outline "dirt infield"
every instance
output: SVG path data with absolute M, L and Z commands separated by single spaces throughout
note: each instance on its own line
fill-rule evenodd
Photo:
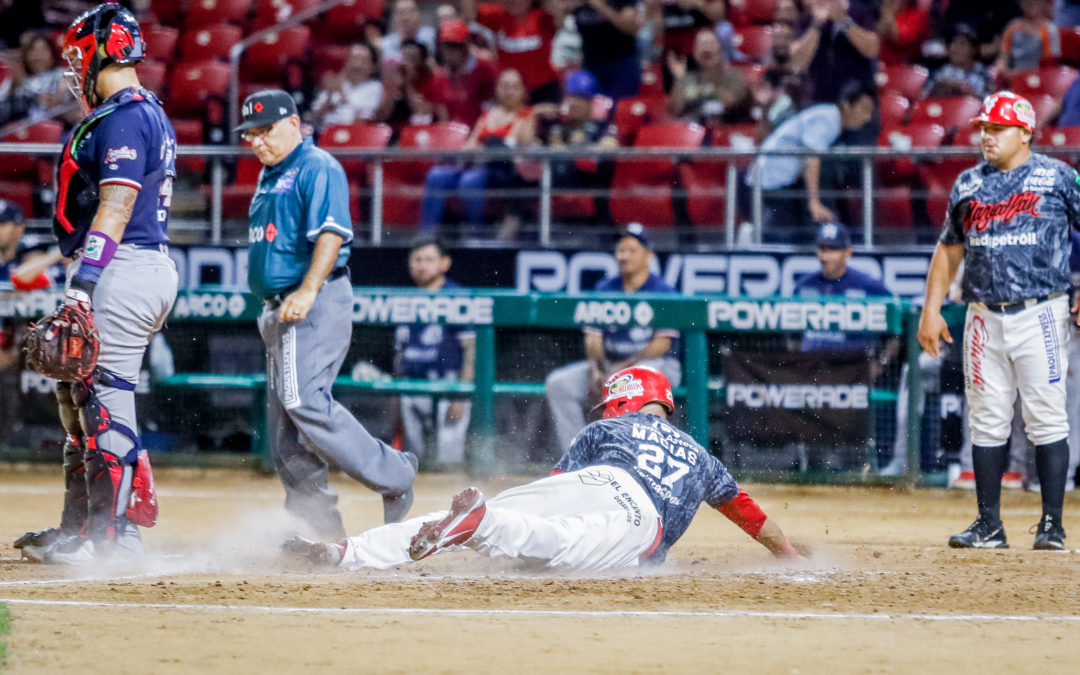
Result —
M 751 492 L 794 540 L 814 547 L 810 560 L 797 564 L 780 564 L 717 513 L 702 512 L 660 570 L 594 577 L 527 571 L 467 554 L 442 556 L 399 570 L 354 573 L 314 570 L 279 559 L 275 549 L 291 526 L 277 480 L 235 471 L 160 471 L 161 523 L 144 534 L 148 557 L 143 565 L 92 570 L 23 564 L 9 543 L 20 533 L 56 522 L 61 502 L 59 468 L 50 473 L 0 466 L 0 600 L 8 603 L 14 619 L 5 672 L 183 673 L 336 672 L 358 673 L 741 672 L 753 673 L 934 672 L 1049 672 L 1073 661 L 1080 630 L 1080 555 L 1033 552 L 1028 528 L 1039 518 L 1038 495 L 1006 493 L 1002 512 L 1013 550 L 958 552 L 943 547 L 948 535 L 965 527 L 975 514 L 972 494 L 946 491 L 750 486 Z M 353 484 L 336 481 L 351 532 L 376 524 L 382 510 L 378 497 Z M 422 476 L 413 514 L 441 508 L 467 480 L 464 476 Z M 1068 495 L 1064 522 L 1075 547 L 1080 539 L 1080 494 Z M 492 493 L 516 481 L 481 482 Z

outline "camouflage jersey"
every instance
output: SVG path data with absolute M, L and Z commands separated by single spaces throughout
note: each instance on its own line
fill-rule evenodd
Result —
M 596 421 L 581 431 L 555 467 L 557 471 L 570 472 L 593 466 L 612 466 L 624 469 L 634 476 L 648 493 L 660 516 L 663 528 L 661 544 L 650 557 L 650 562 L 662 562 L 671 546 L 683 535 L 703 501 L 716 508 L 734 499 L 739 494 L 739 487 L 724 465 L 688 435 L 658 416 L 645 413 L 632 413 L 615 418 Z
M 952 189 L 940 243 L 947 245 L 964 245 L 963 301 L 967 302 L 1010 303 L 1068 290 L 1070 286 L 1070 226 L 1080 223 L 1080 175 L 1065 163 L 1034 152 L 1022 165 L 1005 173 L 985 161 L 963 172 L 957 179 Z

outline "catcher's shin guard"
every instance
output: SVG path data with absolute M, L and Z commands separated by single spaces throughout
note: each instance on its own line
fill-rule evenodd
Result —
M 115 453 L 100 447 L 101 436 L 111 428 L 122 427 L 121 433 L 130 438 L 126 428 L 113 422 L 107 409 L 96 395 L 94 389 L 94 379 L 72 383 L 72 400 L 79 407 L 80 419 L 85 441 L 83 459 L 87 499 L 87 519 L 85 535 L 94 541 L 114 541 L 120 524 L 118 516 L 117 501 L 122 490 L 126 493 L 124 464 L 129 462 Z M 132 440 L 135 446 L 132 452 L 138 454 L 138 440 L 135 436 Z M 130 480 L 131 472 L 126 473 Z
M 82 442 L 83 434 L 79 416 L 79 409 L 72 397 L 71 383 L 58 382 L 56 392 L 60 420 L 66 433 L 65 443 L 63 449 L 63 464 L 65 480 L 65 492 L 63 509 L 61 517 L 61 530 L 67 535 L 78 534 L 85 525 L 88 512 L 86 482 L 84 472 L 84 458 L 85 450 Z

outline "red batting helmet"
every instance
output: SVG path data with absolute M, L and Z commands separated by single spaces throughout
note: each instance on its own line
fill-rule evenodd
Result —
M 1004 90 L 988 96 L 983 100 L 982 112 L 970 121 L 976 125 L 987 123 L 1022 127 L 1033 133 L 1036 125 L 1035 111 L 1028 100 L 1010 91 Z
M 111 65 L 122 65 L 135 64 L 143 59 L 145 47 L 137 21 L 130 12 L 117 3 L 104 3 L 83 13 L 73 21 L 64 38 L 62 55 L 70 68 L 65 74 L 73 94 L 81 98 L 88 107 L 94 107 L 99 103 L 95 85 L 101 69 Z
M 603 406 L 603 419 L 611 418 L 637 411 L 649 403 L 658 403 L 665 407 L 669 414 L 674 413 L 674 401 L 669 380 L 661 373 L 653 368 L 638 366 L 623 369 L 610 376 L 604 385 L 602 402 L 596 407 Z

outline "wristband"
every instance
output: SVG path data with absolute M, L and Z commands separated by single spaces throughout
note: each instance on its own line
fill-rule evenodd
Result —
M 82 258 L 82 266 L 89 265 L 100 268 L 105 268 L 113 258 L 119 244 L 106 234 L 92 229 L 88 234 L 83 247 Z

